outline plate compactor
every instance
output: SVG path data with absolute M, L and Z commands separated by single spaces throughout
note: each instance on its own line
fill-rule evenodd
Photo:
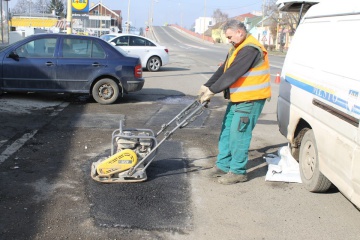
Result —
M 132 182 L 139 182 L 147 180 L 146 169 L 154 159 L 156 155 L 159 146 L 177 130 L 177 129 L 185 127 L 203 113 L 207 103 L 200 103 L 197 99 L 195 101 L 182 110 L 180 113 L 167 123 L 162 125 L 158 133 L 155 135 L 151 129 L 123 129 L 124 125 L 124 119 L 120 119 L 119 129 L 113 130 L 111 141 L 111 156 L 106 159 L 101 159 L 98 161 L 93 163 L 91 167 L 91 177 L 98 182 L 107 183 Z M 161 134 L 164 137 L 158 142 L 157 137 Z M 165 131 L 169 126 L 173 126 L 171 130 Z

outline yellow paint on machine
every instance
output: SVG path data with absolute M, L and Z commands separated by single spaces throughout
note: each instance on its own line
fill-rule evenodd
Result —
M 125 149 L 111 156 L 107 159 L 101 162 L 97 167 L 97 173 L 101 176 L 108 176 L 115 173 L 120 172 L 127 170 L 136 165 L 138 161 L 136 153 L 133 150 L 129 149 Z

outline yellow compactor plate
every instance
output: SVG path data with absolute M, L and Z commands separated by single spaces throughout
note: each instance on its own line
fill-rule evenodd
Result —
M 108 176 L 112 174 L 122 172 L 129 169 L 134 166 L 135 166 L 138 160 L 136 154 L 133 150 L 129 149 L 125 149 L 111 156 L 107 159 L 101 162 L 97 167 L 97 173 L 101 176 Z

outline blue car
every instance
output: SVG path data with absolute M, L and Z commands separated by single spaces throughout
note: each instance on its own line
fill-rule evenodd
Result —
M 141 60 L 136 56 L 131 56 L 101 39 L 96 37 L 60 34 L 35 34 L 12 44 L 0 50 L 0 94 L 4 92 L 43 92 L 85 94 L 91 94 L 95 101 L 101 104 L 110 104 L 115 102 L 121 94 L 142 90 L 144 83 L 142 76 L 142 71 Z

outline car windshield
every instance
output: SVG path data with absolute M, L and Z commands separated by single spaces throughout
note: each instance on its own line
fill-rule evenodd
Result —
M 117 35 L 112 35 L 106 34 L 108 35 L 104 35 L 100 36 L 100 38 L 106 41 L 108 41 L 116 36 Z

